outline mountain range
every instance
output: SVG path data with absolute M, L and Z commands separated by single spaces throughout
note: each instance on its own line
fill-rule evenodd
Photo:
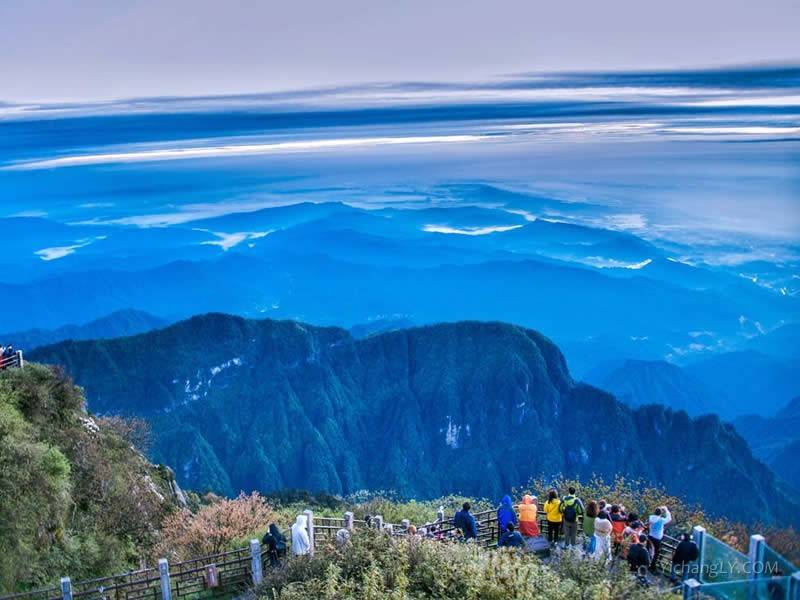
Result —
M 712 413 L 731 419 L 752 413 L 756 402 L 763 416 L 773 415 L 800 392 L 800 383 L 797 377 L 800 367 L 798 360 L 779 358 L 751 350 L 719 353 L 710 357 L 681 365 L 660 360 L 605 360 L 584 373 L 584 380 L 615 394 L 618 398 L 632 406 L 656 403 L 684 410 L 693 415 Z
M 800 490 L 800 464 L 797 459 L 800 446 L 800 396 L 790 402 L 772 417 L 751 414 L 738 417 L 734 422 L 735 427 L 748 442 L 753 450 L 754 454 L 766 463 L 783 479 L 797 490 Z
M 142 311 L 131 309 L 123 309 L 81 325 L 68 325 L 51 330 L 39 329 L 12 332 L 0 334 L 0 343 L 11 343 L 18 348 L 23 348 L 27 351 L 46 345 L 69 339 L 76 340 L 102 339 L 128 336 L 148 331 L 162 327 L 168 324 L 165 320 Z
M 766 466 L 754 459 L 747 444 L 731 426 L 710 415 L 692 419 L 685 412 L 652 405 L 632 409 L 605 392 L 572 379 L 563 355 L 552 341 L 531 329 L 497 322 L 458 322 L 391 331 L 357 339 L 341 328 L 309 326 L 295 321 L 254 320 L 208 313 L 150 333 L 120 339 L 64 342 L 31 352 L 31 360 L 63 365 L 85 389 L 91 411 L 140 415 L 151 421 L 155 435 L 153 458 L 174 467 L 180 484 L 190 488 L 232 494 L 241 489 L 276 490 L 290 486 L 345 494 L 363 489 L 394 490 L 404 496 L 431 497 L 456 492 L 496 498 L 536 475 L 582 477 L 627 475 L 664 486 L 671 492 L 705 504 L 713 514 L 741 514 L 741 497 L 747 497 L 751 519 L 796 523 L 800 507 Z

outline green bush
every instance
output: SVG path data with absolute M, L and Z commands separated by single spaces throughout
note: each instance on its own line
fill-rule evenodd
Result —
M 138 566 L 140 559 L 155 539 L 162 519 L 173 507 L 169 488 L 163 476 L 115 430 L 85 412 L 82 392 L 60 370 L 32 364 L 23 368 L 0 372 L 0 544 L 0 592 L 19 591 L 52 584 L 65 574 L 78 579 L 123 572 Z
M 640 599 L 661 597 L 666 592 L 639 587 L 623 568 L 618 572 L 589 560 L 565 558 L 552 567 L 544 564 L 534 556 L 506 550 L 491 551 L 470 544 L 450 543 L 416 539 L 394 538 L 373 530 L 362 530 L 355 533 L 350 544 L 342 549 L 329 547 L 312 557 L 291 558 L 284 568 L 267 571 L 264 584 L 256 591 L 263 600 L 296 600 L 314 598 L 343 600 L 416 599 L 429 598 L 461 600 L 569 600 L 577 598 L 608 599 Z

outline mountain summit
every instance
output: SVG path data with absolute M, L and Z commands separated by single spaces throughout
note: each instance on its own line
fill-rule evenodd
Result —
M 753 458 L 745 441 L 713 415 L 692 420 L 687 414 L 652 405 L 632 410 L 607 393 L 572 380 L 561 352 L 549 339 L 534 331 L 505 323 L 461 322 L 394 331 L 356 340 L 343 329 L 316 327 L 290 321 L 254 320 L 209 313 L 154 332 L 122 339 L 62 343 L 31 352 L 31 360 L 62 364 L 85 389 L 92 411 L 144 415 L 154 424 L 155 458 L 174 467 L 181 485 L 231 494 L 241 489 L 273 490 L 292 486 L 347 494 L 361 489 L 395 490 L 405 496 L 431 497 L 453 492 L 496 497 L 536 475 L 581 477 L 627 475 L 665 486 L 669 491 L 706 504 L 714 514 L 741 514 L 741 498 L 747 496 L 753 520 L 792 520 L 798 513 L 796 505 L 780 489 L 771 471 Z

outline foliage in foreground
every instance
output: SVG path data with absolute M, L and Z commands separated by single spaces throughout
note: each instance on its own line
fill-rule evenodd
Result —
M 543 564 L 535 556 L 518 554 L 511 551 L 491 551 L 469 544 L 445 543 L 426 540 L 394 538 L 372 530 L 356 532 L 351 542 L 343 549 L 327 548 L 313 557 L 292 558 L 285 568 L 267 572 L 265 582 L 256 593 L 265 600 L 297 600 L 309 598 L 345 600 L 417 599 L 430 598 L 468 600 L 503 600 L 512 598 L 522 600 L 570 600 L 575 598 L 612 599 L 641 599 L 661 597 L 662 593 L 652 589 L 642 589 L 624 570 L 610 571 L 607 566 L 590 560 L 564 559 L 552 567 Z

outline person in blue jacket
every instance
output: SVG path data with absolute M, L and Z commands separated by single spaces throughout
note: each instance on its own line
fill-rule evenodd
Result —
M 477 525 L 474 517 L 470 512 L 471 506 L 469 502 L 465 502 L 462 507 L 462 510 L 456 513 L 453 520 L 454 525 L 463 533 L 464 540 L 477 539 Z
M 500 538 L 507 530 L 507 525 L 510 524 L 517 525 L 517 516 L 513 506 L 511 497 L 506 495 L 502 498 L 500 507 L 497 510 L 497 515 L 499 534 Z
M 498 547 L 522 547 L 525 543 L 520 533 L 516 531 L 513 523 L 508 523 L 504 533 L 498 541 Z

